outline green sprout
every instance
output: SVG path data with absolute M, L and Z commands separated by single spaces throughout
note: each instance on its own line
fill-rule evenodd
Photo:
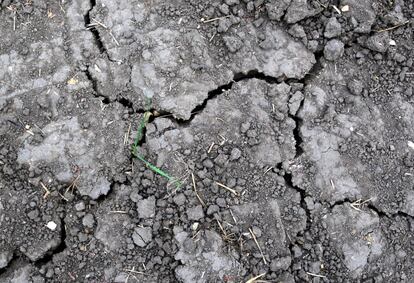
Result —
M 139 126 L 134 142 L 132 146 L 132 155 L 141 161 L 151 170 L 157 174 L 165 178 L 170 182 L 176 185 L 177 189 L 181 186 L 181 185 L 180 181 L 175 178 L 159 168 L 148 161 L 138 152 L 139 144 L 143 137 L 144 130 L 146 127 L 152 114 L 148 109 L 144 114 Z M 147 105 L 147 107 L 150 103 L 150 99 Z

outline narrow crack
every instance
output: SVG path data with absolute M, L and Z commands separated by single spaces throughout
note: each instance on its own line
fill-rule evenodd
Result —
M 132 112 L 139 113 L 143 113 L 146 111 L 141 109 L 135 110 L 134 110 L 132 101 L 121 95 L 120 95 L 115 99 L 111 101 L 111 99 L 105 95 L 101 93 L 98 89 L 98 84 L 97 80 L 93 77 L 88 67 L 83 72 L 89 81 L 91 82 L 93 91 L 94 91 L 94 96 L 101 99 L 102 103 L 107 104 L 107 105 L 116 102 L 120 103 L 123 107 L 127 108 Z M 152 112 L 156 111 L 152 109 L 151 112 Z
M 109 197 L 115 190 L 115 186 L 117 186 L 119 187 L 123 185 L 127 186 L 131 186 L 132 184 L 130 180 L 126 177 L 125 176 L 125 180 L 119 181 L 121 180 L 114 180 L 113 178 L 110 184 L 110 187 L 107 193 L 101 195 L 97 197 L 99 198 L 94 199 L 94 201 L 99 202 L 101 202 L 109 198 Z M 129 159 L 132 160 L 132 158 Z
M 34 264 L 37 268 L 40 268 L 53 260 L 53 256 L 62 252 L 67 248 L 66 242 L 67 232 L 66 233 L 65 215 L 61 220 L 60 239 L 61 241 L 59 245 L 54 249 L 50 251 L 42 258 L 36 261 Z
M 303 124 L 303 119 L 296 115 L 293 115 L 289 114 L 289 117 L 294 120 L 295 124 L 295 128 L 293 130 L 293 136 L 295 140 L 295 158 L 297 158 L 301 156 L 304 152 L 304 150 L 302 146 L 303 140 L 301 132 L 301 127 Z M 302 109 L 304 103 L 304 99 L 303 99 L 298 110 L 299 112 L 301 108 Z
M 207 105 L 208 101 L 213 99 L 224 92 L 228 90 L 232 89 L 234 83 L 246 80 L 254 79 L 258 79 L 266 82 L 272 84 L 280 83 L 283 81 L 283 77 L 279 78 L 268 76 L 263 73 L 256 70 L 252 70 L 246 73 L 236 73 L 233 78 L 231 82 L 220 86 L 212 91 L 208 92 L 207 98 L 199 105 L 193 110 L 190 119 L 181 122 L 190 123 L 194 119 L 196 115 L 204 110 Z
M 108 57 L 109 58 L 106 48 L 101 39 L 99 32 L 94 25 L 91 24 L 91 19 L 90 14 L 96 5 L 96 0 L 90 0 L 90 3 L 91 7 L 84 16 L 84 20 L 86 29 L 90 31 L 92 34 L 94 38 L 95 43 L 99 50 L 101 54 L 106 54 Z
M 305 199 L 308 195 L 305 190 L 299 187 L 294 185 L 292 179 L 292 174 L 290 173 L 284 173 L 283 177 L 287 185 L 292 188 L 300 194 L 300 204 L 301 208 L 305 211 L 306 217 L 306 224 L 305 231 L 306 231 L 310 230 L 312 223 L 312 216 L 310 211 L 306 203 Z
M 274 77 L 265 75 L 264 73 L 257 70 L 252 70 L 245 73 L 242 72 L 234 74 L 233 79 L 229 83 L 219 86 L 215 89 L 208 92 L 207 97 L 203 101 L 203 102 L 194 108 L 189 119 L 185 120 L 174 117 L 173 113 L 164 111 L 159 112 L 160 115 L 157 117 L 171 117 L 179 124 L 183 125 L 187 125 L 200 113 L 204 110 L 207 105 L 208 101 L 213 99 L 222 94 L 226 91 L 231 90 L 233 86 L 233 84 L 242 81 L 252 79 L 256 79 L 264 81 L 270 84 L 275 84 L 283 82 L 287 78 L 283 77 L 278 78 Z
M 358 208 L 362 210 L 363 212 L 362 207 L 365 207 L 373 211 L 377 214 L 379 218 L 393 218 L 399 216 L 401 217 L 414 219 L 414 217 L 410 215 L 407 213 L 400 211 L 398 211 L 394 213 L 388 213 L 383 211 L 374 205 L 374 204 L 366 202 L 361 208 Z M 329 206 L 329 210 L 332 211 L 335 207 L 339 205 L 343 205 L 347 204 L 351 205 L 357 201 L 358 200 L 354 200 L 347 198 L 343 198 L 345 199 L 339 200 L 330 205 Z
M 303 98 L 297 111 L 295 115 L 289 114 L 289 117 L 295 121 L 295 127 L 293 131 L 293 135 L 295 140 L 295 150 L 296 148 L 295 158 L 299 157 L 305 152 L 302 146 L 303 142 L 303 137 L 301 132 L 301 128 L 303 124 L 303 119 L 299 115 L 299 114 L 303 108 L 305 98 Z M 309 81 L 316 77 L 323 68 L 320 61 L 323 55 L 323 51 L 319 51 L 314 54 L 316 62 L 302 80 L 297 81 L 298 83 L 302 83 L 304 87 L 309 84 Z M 295 80 L 287 80 L 287 83 L 296 82 Z
M 103 103 L 105 104 L 109 104 L 110 103 L 110 99 L 106 96 L 100 93 L 100 92 L 98 89 L 98 87 L 96 79 L 94 79 L 88 67 L 83 72 L 86 76 L 89 81 L 91 82 L 93 91 L 94 91 L 94 96 L 98 98 L 101 98 Z
M 53 260 L 53 256 L 62 252 L 67 248 L 66 241 L 67 234 L 64 216 L 61 220 L 60 241 L 59 245 L 54 249 L 47 252 L 43 257 L 32 263 L 34 265 L 39 269 Z M 0 276 L 7 273 L 10 270 L 16 270 L 16 265 L 19 266 L 18 262 L 30 263 L 31 262 L 26 255 L 17 249 L 13 250 L 13 255 L 11 259 L 8 263 L 6 267 L 0 269 Z

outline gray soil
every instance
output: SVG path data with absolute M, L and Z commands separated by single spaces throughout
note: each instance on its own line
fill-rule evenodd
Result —
M 24 1 L 0 0 L 0 282 L 373 282 L 414 282 L 414 77 L 413 0 L 173 0 L 94 0 Z M 181 186 L 169 181 L 131 154 L 131 147 L 146 110 L 152 114 L 139 144 L 140 154 L 163 171 L 180 180 Z

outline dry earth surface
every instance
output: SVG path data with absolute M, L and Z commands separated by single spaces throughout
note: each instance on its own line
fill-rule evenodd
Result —
M 0 0 L 0 282 L 410 282 L 414 282 L 414 79 L 413 0 L 92 0 Z M 130 153 L 143 118 L 149 118 L 138 147 L 140 155 L 179 182 L 173 182 Z

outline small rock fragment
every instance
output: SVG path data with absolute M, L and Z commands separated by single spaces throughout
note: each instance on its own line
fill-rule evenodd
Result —
M 186 198 L 184 194 L 182 193 L 178 194 L 173 198 L 174 203 L 178 206 L 181 206 L 185 204 Z
M 394 10 L 385 15 L 384 20 L 390 25 L 394 26 L 404 24 L 407 20 L 404 16 L 401 5 L 399 5 L 397 4 L 394 9 Z
M 228 30 L 232 25 L 231 21 L 226 18 L 225 19 L 221 19 L 219 20 L 219 24 L 217 28 L 217 32 L 222 33 L 227 32 Z
M 219 9 L 222 14 L 227 15 L 229 14 L 230 10 L 229 11 L 229 6 L 227 4 L 223 4 L 219 6 Z
M 220 210 L 219 206 L 218 206 L 214 204 L 212 205 L 210 205 L 207 210 L 207 215 L 212 215 Z
M 275 259 L 273 259 L 270 265 L 270 267 L 271 271 L 276 272 L 288 269 L 292 261 L 291 257 L 289 256 L 284 256 L 286 257 L 282 257 Z
M 199 223 L 198 222 L 194 222 L 191 227 L 193 231 L 197 231 L 199 226 Z
M 233 148 L 230 155 L 230 161 L 234 161 L 239 159 L 240 158 L 242 153 L 240 149 L 237 148 Z
M 340 4 L 342 12 L 347 12 L 343 15 L 348 18 L 354 28 L 354 31 L 360 33 L 369 33 L 376 19 L 376 13 L 375 4 L 376 0 L 363 0 L 365 1 L 357 0 L 341 0 Z
M 243 45 L 242 41 L 237 37 L 235 36 L 224 36 L 223 39 L 225 43 L 226 46 L 231 53 L 234 53 L 238 51 Z
M 343 55 L 344 51 L 344 44 L 339 40 L 334 39 L 329 41 L 328 41 L 324 49 L 324 58 L 330 61 L 334 61 L 341 57 Z
M 414 142 L 410 141 L 408 141 L 407 144 L 410 148 L 414 150 Z
M 200 205 L 190 208 L 187 209 L 187 215 L 189 220 L 194 220 L 196 221 L 204 217 L 204 213 L 203 209 L 201 205 Z
M 287 10 L 285 17 L 286 22 L 290 24 L 295 23 L 306 18 L 317 14 L 321 9 L 321 8 L 316 9 L 312 9 L 309 5 L 307 0 L 292 0 L 292 2 Z
M 94 228 L 93 227 L 95 223 L 95 222 L 94 218 L 92 214 L 89 213 L 85 215 L 82 220 L 82 224 L 86 227 L 90 228 Z
M 75 207 L 76 211 L 83 211 L 85 208 L 85 203 L 82 201 L 80 202 L 76 204 L 75 203 Z
M 230 6 L 239 4 L 240 2 L 240 0 L 225 0 L 225 3 Z
M 55 231 L 57 227 L 57 224 L 53 221 L 49 221 L 46 226 L 46 227 L 52 231 Z
M 6 251 L 0 252 L 0 269 L 7 267 L 7 266 L 11 260 L 13 256 L 13 253 L 10 251 Z
M 339 36 L 341 33 L 341 25 L 336 18 L 337 17 L 331 17 L 328 21 L 325 28 L 324 36 L 327 38 L 331 38 Z
M 388 49 L 390 40 L 388 32 L 382 32 L 374 35 L 368 38 L 366 42 L 366 47 L 373 51 L 383 53 L 387 51 Z
M 136 227 L 132 236 L 133 241 L 137 246 L 141 247 L 145 247 L 152 239 L 152 231 L 150 227 Z
M 289 113 L 292 115 L 296 115 L 297 112 L 304 97 L 303 93 L 299 91 L 296 91 L 292 96 L 289 101 Z
M 153 196 L 146 199 L 139 200 L 137 204 L 137 209 L 139 217 L 142 218 L 147 219 L 145 218 L 150 218 L 154 217 L 155 213 L 155 205 L 156 207 L 155 196 L 154 198 Z
M 267 3 L 266 6 L 267 14 L 270 20 L 274 20 L 278 21 L 281 19 L 285 12 L 291 2 L 291 0 L 280 0 L 278 1 L 272 1 L 271 3 Z
M 361 81 L 357 80 L 350 80 L 347 85 L 348 87 L 348 88 L 353 95 L 360 95 L 362 93 L 363 89 L 363 85 Z

